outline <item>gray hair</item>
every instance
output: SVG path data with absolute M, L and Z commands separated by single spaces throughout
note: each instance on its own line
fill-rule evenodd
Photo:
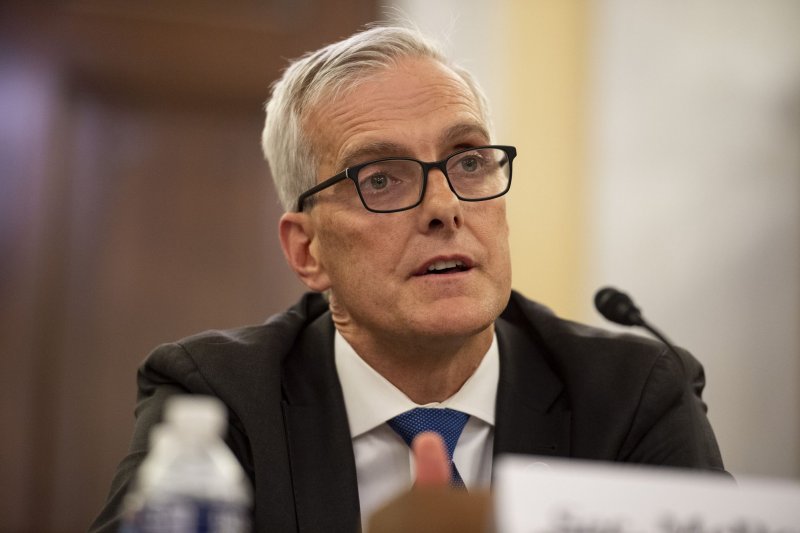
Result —
M 348 38 L 308 53 L 291 63 L 280 78 L 273 84 L 270 98 L 266 104 L 266 119 L 262 137 L 262 148 L 269 165 L 279 199 L 285 211 L 295 211 L 298 196 L 316 184 L 319 161 L 312 141 L 303 129 L 304 122 L 316 105 L 322 101 L 338 97 L 355 87 L 369 75 L 393 65 L 404 58 L 429 58 L 450 68 L 463 80 L 472 92 L 486 126 L 491 130 L 487 101 L 483 92 L 470 73 L 448 60 L 438 44 L 415 29 L 397 26 L 373 26 Z

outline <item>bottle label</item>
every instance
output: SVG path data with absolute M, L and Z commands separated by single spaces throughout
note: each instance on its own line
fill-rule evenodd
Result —
M 122 528 L 121 532 L 131 533 L 249 533 L 249 515 L 243 506 L 229 502 L 212 501 L 187 498 L 149 501 L 132 516 L 130 521 Z

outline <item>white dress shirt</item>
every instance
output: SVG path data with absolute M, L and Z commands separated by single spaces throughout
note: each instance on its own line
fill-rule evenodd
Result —
M 416 407 L 447 407 L 470 415 L 454 451 L 454 462 L 468 489 L 489 488 L 491 477 L 496 395 L 499 376 L 499 355 L 496 334 L 489 349 L 474 373 L 453 396 L 440 403 L 418 405 L 361 359 L 345 339 L 336 330 L 335 337 L 335 363 L 343 392 L 355 457 L 362 522 L 365 528 L 369 516 L 390 499 L 411 487 L 414 468 L 411 451 L 399 435 L 386 424 L 387 420 Z

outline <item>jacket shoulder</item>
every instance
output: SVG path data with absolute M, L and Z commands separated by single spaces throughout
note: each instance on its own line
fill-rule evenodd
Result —
M 690 354 L 679 348 L 673 352 L 662 343 L 640 336 L 612 332 L 558 318 L 547 308 L 513 293 L 503 317 L 527 332 L 537 350 L 549 363 L 563 383 L 566 407 L 571 413 L 571 455 L 575 457 L 722 470 L 723 466 L 716 441 L 706 416 L 706 407 L 700 396 L 705 383 L 702 365 Z
M 318 293 L 307 293 L 293 306 L 284 312 L 274 315 L 262 324 L 223 330 L 209 330 L 157 347 L 144 362 L 139 371 L 139 391 L 171 382 L 190 393 L 221 395 L 229 388 L 233 391 L 247 390 L 248 384 L 277 382 L 280 378 L 280 370 L 282 363 L 309 324 L 324 316 L 328 309 L 327 303 Z
M 634 334 L 620 333 L 572 321 L 558 317 L 548 308 L 514 292 L 502 317 L 515 324 L 521 324 L 529 330 L 532 337 L 548 349 L 555 363 L 559 366 L 605 364 L 609 363 L 608 358 L 627 360 L 646 364 L 666 352 L 666 347 L 660 342 Z
M 645 393 L 645 388 L 657 385 L 661 399 L 668 404 L 689 389 L 699 396 L 704 384 L 702 367 L 692 355 L 679 348 L 675 354 L 661 342 L 637 335 L 615 332 L 559 318 L 546 307 L 514 293 L 503 316 L 506 320 L 524 327 L 550 365 L 563 381 L 572 402 L 594 407 L 627 405 L 634 406 Z

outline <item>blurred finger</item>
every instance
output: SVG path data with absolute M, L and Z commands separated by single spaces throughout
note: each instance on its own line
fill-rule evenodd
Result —
M 449 486 L 451 474 L 451 469 L 444 441 L 439 434 L 432 432 L 425 432 L 418 435 L 412 443 L 412 450 L 414 455 L 416 467 L 416 480 L 415 485 L 421 487 Z

